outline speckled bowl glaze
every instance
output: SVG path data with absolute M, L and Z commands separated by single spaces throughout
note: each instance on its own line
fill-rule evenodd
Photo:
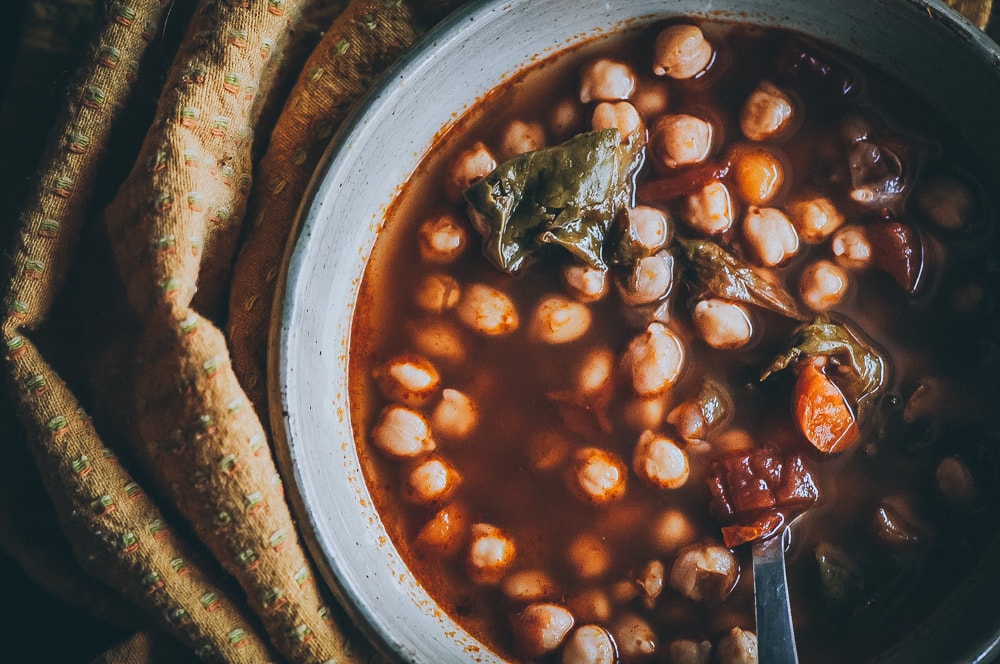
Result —
M 376 644 L 390 657 L 407 662 L 501 661 L 439 610 L 399 556 L 374 509 L 356 453 L 347 397 L 349 338 L 354 307 L 367 259 L 382 226 L 385 210 L 441 132 L 490 90 L 529 64 L 606 33 L 679 15 L 790 27 L 845 48 L 882 67 L 956 119 L 968 139 L 995 166 L 1000 158 L 1000 49 L 973 26 L 938 2 L 905 0 L 498 0 L 466 7 L 443 22 L 382 79 L 333 140 L 304 202 L 282 276 L 271 339 L 271 413 L 282 467 L 301 526 L 326 582 Z M 878 661 L 907 662 L 985 662 L 997 655 L 1000 626 L 1000 565 L 990 565 L 957 592 L 939 614 Z M 985 181 L 1000 182 L 996 171 Z M 1000 561 L 997 546 L 990 557 Z

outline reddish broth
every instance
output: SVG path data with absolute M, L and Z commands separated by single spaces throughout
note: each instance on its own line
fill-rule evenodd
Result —
M 498 525 L 514 540 L 518 552 L 510 570 L 543 569 L 556 585 L 546 600 L 573 607 L 574 598 L 597 588 L 612 598 L 609 625 L 624 613 L 641 615 L 655 631 L 654 661 L 669 661 L 669 644 L 676 638 L 717 641 L 734 627 L 754 631 L 753 596 L 748 545 L 733 549 L 740 566 L 739 581 L 725 600 L 692 601 L 667 584 L 647 607 L 635 581 L 652 560 L 662 562 L 668 575 L 677 553 L 657 545 L 652 526 L 666 510 L 680 510 L 696 532 L 692 540 L 721 543 L 724 521 L 710 509 L 712 464 L 727 463 L 722 441 L 727 431 L 740 430 L 784 459 L 800 454 L 816 477 L 820 499 L 796 525 L 789 554 L 790 590 L 802 662 L 862 661 L 895 642 L 932 611 L 975 563 L 997 529 L 995 452 L 997 387 L 995 339 L 990 352 L 986 332 L 998 322 L 986 257 L 996 258 L 992 213 L 996 205 L 970 175 L 981 171 L 940 119 L 906 91 L 848 55 L 779 30 L 709 23 L 701 25 L 717 53 L 705 75 L 676 82 L 651 75 L 651 43 L 662 26 L 602 40 L 535 66 L 493 93 L 463 118 L 428 155 L 389 213 L 364 278 L 351 344 L 352 418 L 371 493 L 395 543 L 420 582 L 452 617 L 503 655 L 520 659 L 510 620 L 524 606 L 505 597 L 498 586 L 478 585 L 467 575 L 464 549 L 446 557 L 415 545 L 416 533 L 441 506 L 415 505 L 403 497 L 406 473 L 415 462 L 390 458 L 371 445 L 370 435 L 386 400 L 372 378 L 375 369 L 392 356 L 413 351 L 411 327 L 433 318 L 414 305 L 414 285 L 429 272 L 445 272 L 463 285 L 481 282 L 509 294 L 522 321 L 513 334 L 489 338 L 461 327 L 468 361 L 455 365 L 432 358 L 443 388 L 460 389 L 478 404 L 479 425 L 467 441 L 437 439 L 434 455 L 447 460 L 464 478 L 454 495 L 475 521 Z M 692 325 L 684 285 L 675 277 L 668 324 L 687 348 L 686 367 L 667 397 L 670 408 L 695 395 L 706 376 L 722 384 L 731 396 L 732 415 L 708 437 L 709 451 L 686 448 L 691 477 L 678 489 L 651 488 L 632 471 L 632 452 L 642 431 L 622 414 L 633 393 L 619 374 L 602 422 L 593 409 L 563 404 L 552 394 L 569 392 L 582 355 L 593 348 L 611 348 L 617 358 L 647 320 L 622 303 L 615 289 L 589 306 L 592 324 L 579 340 L 557 345 L 532 342 L 528 335 L 530 314 L 543 295 L 567 292 L 560 275 L 570 255 L 554 250 L 512 277 L 484 260 L 463 203 L 448 198 L 443 182 L 456 154 L 481 140 L 496 153 L 502 129 L 513 119 L 543 123 L 551 146 L 587 130 L 594 102 L 579 104 L 580 70 L 598 56 L 629 63 L 643 88 L 667 89 L 668 113 L 688 112 L 711 121 L 716 132 L 708 164 L 669 178 L 648 156 L 638 178 L 638 202 L 667 210 L 681 239 L 700 236 L 682 221 L 677 200 L 660 201 L 663 186 L 692 190 L 716 175 L 730 145 L 746 145 L 737 118 L 746 97 L 764 79 L 791 93 L 797 113 L 782 137 L 763 141 L 782 159 L 786 181 L 769 207 L 784 208 L 806 189 L 828 196 L 850 223 L 869 228 L 902 220 L 922 239 L 922 263 L 914 268 L 912 251 L 894 253 L 883 246 L 900 240 L 892 228 L 876 231 L 881 258 L 865 270 L 847 270 L 851 286 L 829 316 L 850 325 L 887 360 L 888 374 L 874 424 L 845 452 L 824 455 L 807 442 L 794 423 L 791 404 L 796 376 L 788 370 L 759 381 L 762 370 L 787 348 L 798 321 L 748 305 L 754 336 L 743 349 L 723 350 L 707 347 Z M 919 178 L 906 184 L 906 195 L 941 173 L 961 177 L 975 197 L 970 222 L 958 231 L 936 229 L 910 195 L 890 216 L 851 200 L 843 119 L 856 114 L 877 121 L 880 134 L 921 155 Z M 541 430 L 562 431 L 577 447 L 597 447 L 617 454 L 629 469 L 623 498 L 589 505 L 567 488 L 567 459 L 548 471 L 533 467 L 530 440 Z M 466 221 L 467 247 L 447 266 L 423 262 L 415 236 L 428 214 L 442 209 Z M 606 544 L 611 567 L 593 579 L 581 580 L 566 558 L 569 544 L 585 532 Z M 817 559 L 834 551 L 862 581 L 841 604 L 824 593 Z M 795 256 L 772 272 L 794 294 L 805 266 L 832 255 L 829 240 L 801 245 Z M 975 495 L 957 503 L 944 498 L 936 477 L 943 459 L 954 457 L 971 475 Z M 739 232 L 748 205 L 734 197 L 736 224 L 716 241 L 734 254 L 753 263 Z M 550 110 L 567 99 L 580 108 L 578 120 L 558 135 L 550 129 Z M 903 418 L 905 407 L 917 410 L 919 395 L 948 394 L 934 417 Z M 886 525 L 902 521 L 912 540 L 885 534 Z M 684 445 L 671 424 L 662 421 L 657 430 Z M 909 295 L 917 268 L 924 270 L 916 294 Z M 436 316 L 454 322 L 453 310 Z

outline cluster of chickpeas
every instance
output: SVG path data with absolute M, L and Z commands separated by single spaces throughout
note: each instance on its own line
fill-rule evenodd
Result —
M 716 642 L 681 638 L 660 644 L 654 627 L 626 605 L 635 601 L 651 609 L 666 587 L 695 602 L 721 602 L 734 590 L 741 573 L 734 552 L 704 537 L 680 509 L 664 509 L 649 527 L 654 548 L 661 553 L 636 574 L 602 589 L 566 594 L 545 569 L 517 567 L 518 543 L 502 525 L 477 521 L 455 497 L 464 477 L 446 455 L 448 446 L 473 439 L 480 421 L 475 396 L 442 383 L 440 367 L 455 368 L 470 359 L 469 338 L 500 338 L 519 332 L 534 344 L 558 346 L 583 340 L 592 328 L 593 305 L 613 294 L 643 322 L 622 349 L 596 345 L 581 352 L 571 379 L 574 400 L 601 400 L 624 384 L 628 394 L 622 416 L 638 434 L 629 459 L 603 447 L 577 444 L 570 433 L 552 430 L 534 431 L 528 446 L 531 466 L 537 470 L 563 469 L 570 493 L 586 504 L 599 505 L 620 500 L 633 480 L 655 490 L 670 491 L 685 486 L 691 475 L 690 455 L 703 450 L 708 425 L 695 399 L 675 404 L 669 393 L 683 374 L 693 340 L 673 329 L 668 304 L 678 272 L 668 248 L 676 215 L 691 235 L 739 237 L 748 259 L 762 271 L 778 271 L 807 246 L 828 243 L 827 258 L 808 257 L 796 283 L 801 301 L 816 312 L 835 308 L 849 290 L 852 272 L 872 266 L 876 251 L 864 225 L 845 222 L 845 214 L 826 196 L 805 194 L 777 207 L 787 174 L 771 141 L 794 133 L 804 110 L 795 96 L 768 81 L 761 81 L 745 100 L 738 117 L 742 141 L 728 152 L 729 168 L 680 200 L 675 210 L 638 204 L 627 211 L 626 232 L 643 252 L 633 264 L 610 272 L 570 261 L 561 270 L 561 290 L 545 294 L 527 311 L 494 284 L 461 281 L 449 267 L 476 244 L 466 219 L 447 210 L 424 218 L 416 234 L 423 267 L 412 289 L 419 316 L 407 323 L 411 349 L 382 361 L 373 377 L 386 401 L 370 433 L 373 444 L 405 469 L 403 499 L 428 508 L 431 515 L 415 535 L 418 548 L 459 560 L 470 582 L 500 591 L 514 607 L 512 632 L 518 653 L 531 659 L 557 653 L 562 664 L 609 664 L 657 655 L 675 664 L 743 664 L 757 661 L 756 634 L 737 625 Z M 675 25 L 663 29 L 654 42 L 651 83 L 626 64 L 607 57 L 590 61 L 582 68 L 578 102 L 558 104 L 547 122 L 514 120 L 506 126 L 493 149 L 480 141 L 459 153 L 449 167 L 444 189 L 454 203 L 465 189 L 512 156 L 554 144 L 591 108 L 591 129 L 617 128 L 623 136 L 645 141 L 646 161 L 662 176 L 718 159 L 720 130 L 709 117 L 670 112 L 669 81 L 697 77 L 710 68 L 717 54 L 708 38 L 695 25 Z M 739 349 L 750 343 L 755 329 L 746 304 L 708 295 L 691 304 L 690 321 L 699 340 L 713 349 Z M 930 220 L 954 230 L 966 224 L 970 195 L 960 182 L 943 180 L 924 190 L 920 203 Z M 584 533 L 567 544 L 565 561 L 582 583 L 606 578 L 613 556 L 602 537 Z M 940 465 L 937 482 L 948 495 L 962 496 L 974 491 L 968 469 L 955 457 Z M 715 440 L 718 448 L 735 450 L 754 445 L 745 431 L 733 430 Z

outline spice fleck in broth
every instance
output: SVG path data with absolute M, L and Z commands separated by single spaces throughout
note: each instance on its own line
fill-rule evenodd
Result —
M 784 31 L 713 23 L 675 22 L 597 42 L 537 65 L 484 100 L 430 152 L 390 212 L 364 278 L 351 347 L 352 416 L 369 486 L 391 535 L 418 579 L 450 615 L 500 653 L 513 659 L 566 662 L 756 662 L 750 541 L 775 536 L 797 515 L 789 557 L 790 595 L 803 662 L 864 661 L 900 639 L 935 608 L 975 564 L 996 533 L 996 345 L 996 307 L 988 256 L 996 254 L 991 201 L 976 178 L 980 170 L 940 120 L 908 94 L 848 56 Z

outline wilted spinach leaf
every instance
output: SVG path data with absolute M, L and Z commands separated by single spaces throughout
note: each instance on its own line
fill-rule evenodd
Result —
M 739 260 L 711 241 L 703 240 L 686 240 L 679 242 L 680 256 L 685 276 L 695 296 L 699 298 L 709 295 L 763 307 L 783 315 L 800 320 L 805 318 L 794 298 L 780 285 L 771 280 L 767 274 Z
M 666 219 L 666 233 L 658 247 L 652 249 L 644 244 L 638 235 L 633 222 L 634 209 L 628 207 L 618 215 L 615 226 L 611 231 L 608 243 L 608 248 L 605 252 L 607 261 L 614 265 L 630 267 L 642 259 L 652 255 L 662 247 L 667 246 L 673 241 L 675 231 L 673 218 L 666 211 L 662 211 Z
M 625 142 L 617 129 L 606 129 L 577 135 L 561 145 L 518 155 L 503 163 L 481 180 L 466 189 L 464 193 L 472 223 L 483 237 L 484 255 L 500 269 L 509 273 L 517 271 L 546 244 L 560 245 L 597 270 L 606 268 L 602 253 L 605 238 L 617 213 L 630 203 L 632 173 L 638 167 L 641 142 L 630 137 Z

